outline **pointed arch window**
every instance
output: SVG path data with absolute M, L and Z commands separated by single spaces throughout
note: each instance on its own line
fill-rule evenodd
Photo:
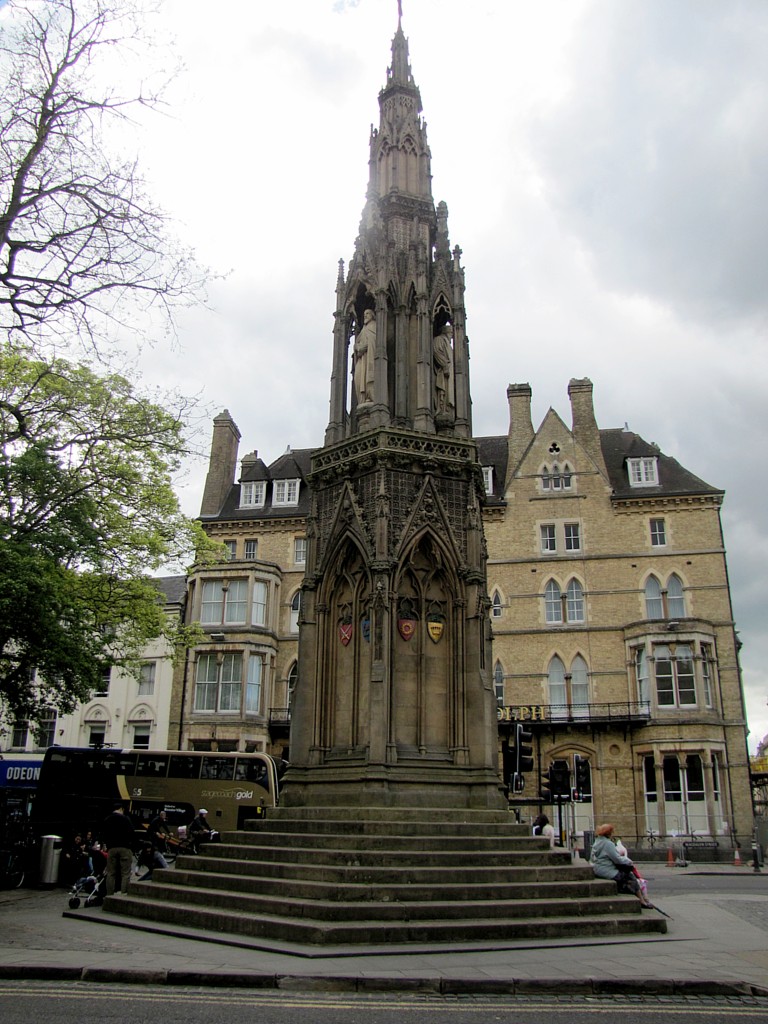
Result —
M 567 716 L 567 693 L 565 673 L 565 665 L 559 656 L 555 655 L 550 661 L 548 669 L 548 699 L 551 706 L 551 714 L 553 718 Z
M 497 589 L 493 591 L 491 612 L 492 618 L 501 618 L 503 611 L 503 605 L 501 597 Z
M 560 586 L 555 580 L 551 580 L 546 584 L 545 591 L 545 619 L 548 624 L 561 624 L 563 620 L 562 598 Z
M 566 601 L 567 621 L 570 623 L 583 622 L 585 618 L 584 605 L 584 596 L 583 589 L 578 579 L 572 578 L 568 584 L 566 594 Z
M 550 491 L 570 490 L 572 487 L 572 470 L 569 464 L 565 462 L 562 466 L 556 462 L 551 465 L 544 465 L 541 474 L 541 485 L 543 490 Z
M 571 699 L 574 715 L 584 717 L 588 716 L 590 699 L 589 680 L 587 663 L 581 655 L 576 655 L 571 665 Z
M 686 612 L 685 601 L 682 582 L 676 574 L 672 574 L 667 581 L 667 595 L 668 617 L 672 619 L 683 618 L 686 616 Z
M 287 686 L 287 701 L 289 712 L 292 705 L 295 689 L 298 679 L 298 662 L 294 661 L 288 673 Z
M 503 707 L 505 699 L 504 688 L 504 674 L 503 669 L 499 660 L 497 660 L 494 669 L 494 688 L 498 707 Z
M 646 616 L 649 619 L 664 619 L 661 586 L 658 579 L 653 575 L 648 577 L 645 586 L 645 594 Z
M 299 619 L 301 603 L 301 592 L 297 591 L 291 602 L 290 609 L 289 632 L 292 633 L 299 633 Z

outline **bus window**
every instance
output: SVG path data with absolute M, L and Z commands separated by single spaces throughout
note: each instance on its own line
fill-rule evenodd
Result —
M 118 775 L 135 775 L 137 754 L 125 754 L 118 752 L 110 753 L 109 758 L 105 759 L 103 766 L 106 770 Z
M 147 777 L 165 777 L 167 773 L 169 759 L 167 755 L 149 754 L 139 754 L 136 766 L 136 775 Z
M 168 772 L 168 778 L 195 779 L 199 778 L 201 758 L 197 757 L 185 755 L 171 755 Z
M 201 779 L 232 780 L 234 775 L 234 759 L 230 757 L 205 756 L 202 758 Z
M 269 789 L 266 763 L 260 760 L 239 758 L 236 763 L 234 778 L 238 781 L 247 782 L 259 785 L 266 789 Z

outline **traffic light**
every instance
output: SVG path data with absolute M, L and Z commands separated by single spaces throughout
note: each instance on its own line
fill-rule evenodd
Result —
M 550 763 L 548 769 L 540 775 L 540 795 L 543 802 L 548 803 L 559 803 L 571 801 L 570 784 L 571 773 L 567 760 L 561 759 Z
M 517 723 L 515 731 L 516 733 L 515 756 L 515 772 L 520 775 L 533 771 L 534 764 L 532 742 L 532 732 L 524 728 L 521 723 Z
M 574 798 L 580 800 L 591 795 L 591 788 L 590 765 L 589 761 L 577 754 L 574 754 Z

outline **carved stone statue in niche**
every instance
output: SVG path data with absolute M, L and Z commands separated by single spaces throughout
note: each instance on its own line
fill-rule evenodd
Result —
M 363 316 L 363 324 L 356 336 L 354 351 L 354 383 L 358 405 L 373 401 L 374 385 L 374 367 L 376 332 L 375 312 L 371 309 L 366 309 Z
M 446 323 L 439 334 L 434 338 L 433 349 L 433 355 L 435 374 L 435 406 L 437 414 L 445 414 L 454 409 L 454 355 L 452 341 L 452 333 L 450 324 Z

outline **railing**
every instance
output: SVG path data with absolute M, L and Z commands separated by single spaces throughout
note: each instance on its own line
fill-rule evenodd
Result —
M 289 706 L 284 708 L 269 708 L 269 726 L 286 726 L 290 725 L 291 715 Z
M 650 702 L 624 702 L 568 704 L 501 706 L 497 709 L 499 724 L 514 722 L 524 722 L 528 726 L 561 724 L 565 723 L 590 725 L 599 723 L 618 724 L 646 724 L 651 718 Z

